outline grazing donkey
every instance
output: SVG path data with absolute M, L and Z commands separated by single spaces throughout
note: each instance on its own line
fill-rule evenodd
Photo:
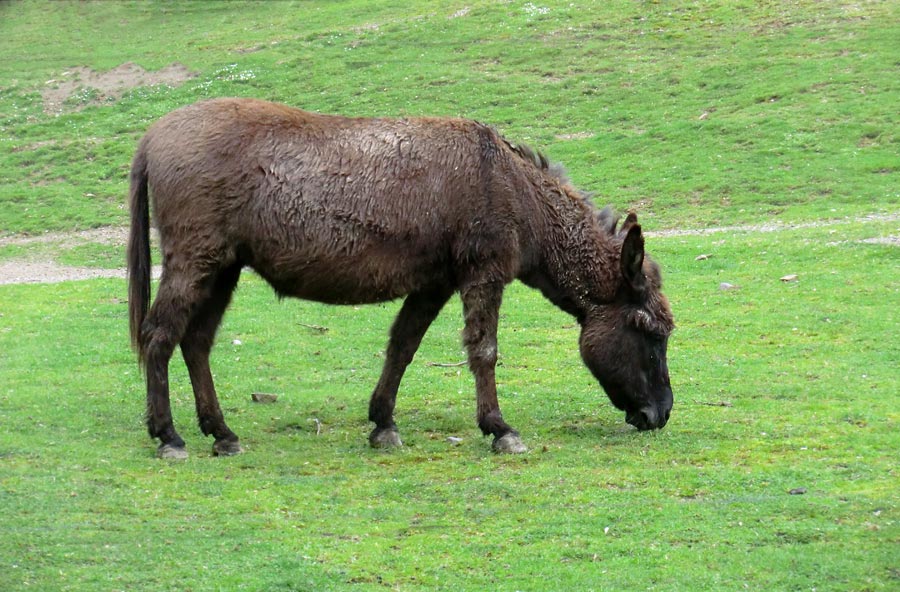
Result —
M 477 393 L 477 423 L 484 434 L 494 435 L 493 448 L 501 452 L 525 452 L 520 436 L 501 417 L 495 382 L 498 316 L 504 287 L 516 278 L 537 290 L 581 323 L 580 354 L 615 406 L 626 412 L 626 421 L 643 431 L 665 426 L 673 403 L 666 359 L 667 340 L 674 326 L 669 304 L 662 294 L 659 268 L 644 255 L 644 240 L 636 216 L 630 213 L 621 226 L 609 210 L 599 211 L 538 153 L 505 141 L 494 129 L 473 121 L 447 118 L 371 119 L 321 115 L 254 99 L 228 98 L 205 101 L 177 109 L 154 124 L 139 143 L 130 174 L 131 228 L 128 249 L 130 332 L 147 380 L 147 422 L 150 435 L 160 440 L 159 457 L 186 457 L 184 441 L 175 430 L 170 410 L 168 364 L 176 346 L 180 346 L 192 382 L 201 431 L 215 437 L 214 454 L 240 453 L 239 439 L 224 422 L 208 362 L 214 337 L 243 267 L 250 266 L 280 294 L 334 304 L 371 303 L 406 297 L 390 333 L 383 371 L 370 399 L 369 418 L 376 425 L 368 440 L 375 447 L 401 446 L 393 415 L 399 383 L 427 328 L 453 293 L 460 292 L 464 310 L 463 338 Z M 150 308 L 150 200 L 159 232 L 164 268 L 155 300 Z

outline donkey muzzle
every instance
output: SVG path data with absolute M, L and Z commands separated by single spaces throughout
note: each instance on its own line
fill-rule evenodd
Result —
M 663 428 L 669 420 L 671 408 L 664 409 L 653 406 L 646 406 L 634 412 L 630 411 L 626 413 L 626 423 L 631 425 L 642 431 Z

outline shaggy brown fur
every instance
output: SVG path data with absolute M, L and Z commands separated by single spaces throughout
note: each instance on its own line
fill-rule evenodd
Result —
M 392 412 L 400 380 L 430 323 L 455 291 L 462 297 L 465 321 L 463 336 L 476 382 L 478 423 L 485 434 L 494 434 L 496 449 L 523 450 L 516 432 L 501 418 L 494 378 L 498 313 L 504 287 L 516 278 L 537 289 L 582 324 L 581 354 L 612 400 L 641 430 L 664 426 L 672 403 L 665 357 L 665 340 L 673 326 L 671 312 L 662 293 L 658 267 L 645 259 L 641 231 L 633 214 L 616 230 L 617 220 L 607 211 L 600 212 L 537 152 L 505 142 L 492 128 L 473 121 L 447 118 L 365 119 L 321 115 L 253 99 L 215 99 L 177 109 L 152 126 L 139 144 L 131 170 L 131 231 L 128 253 L 131 336 L 147 375 L 149 435 L 161 439 L 161 453 L 182 451 L 184 444 L 172 425 L 168 388 L 168 362 L 179 344 L 192 379 L 201 429 L 215 437 L 214 451 L 225 454 L 239 451 L 238 439 L 222 418 L 208 363 L 212 341 L 243 267 L 252 267 L 281 294 L 335 304 L 367 303 L 407 297 L 391 331 L 383 372 L 370 400 L 373 445 L 399 445 Z M 151 202 L 161 239 L 163 273 L 154 306 L 150 307 L 149 209 Z

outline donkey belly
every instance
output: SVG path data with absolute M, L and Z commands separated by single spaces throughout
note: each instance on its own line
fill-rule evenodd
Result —
M 232 218 L 232 240 L 243 247 L 243 261 L 267 280 L 279 294 L 335 304 L 360 304 L 390 300 L 437 285 L 448 285 L 453 275 L 450 252 L 453 233 L 449 231 L 447 217 L 428 201 L 412 199 L 397 201 L 378 191 L 332 192 L 323 189 L 315 190 L 314 184 L 300 184 L 300 188 L 293 194 L 284 189 L 253 200 L 239 215 Z

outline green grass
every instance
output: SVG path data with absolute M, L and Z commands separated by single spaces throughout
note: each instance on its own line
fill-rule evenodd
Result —
M 505 418 L 521 432 L 531 452 L 517 457 L 495 456 L 474 424 L 474 383 L 466 368 L 428 365 L 462 361 L 460 303 L 453 299 L 429 332 L 401 387 L 396 415 L 406 447 L 388 454 L 368 448 L 367 402 L 381 367 L 388 327 L 399 304 L 339 308 L 276 298 L 259 278 L 245 274 L 211 361 L 226 416 L 247 450 L 239 457 L 216 459 L 196 426 L 189 380 L 180 358 L 172 362 L 173 413 L 192 457 L 181 463 L 160 462 L 143 426 L 144 384 L 128 345 L 125 288 L 119 279 L 0 287 L 0 590 L 64 590 L 893 590 L 900 584 L 897 367 L 900 356 L 898 246 L 862 241 L 898 235 L 896 98 L 900 4 L 799 2 L 655 3 L 487 2 L 415 3 L 347 1 L 238 3 L 0 2 L 0 237 L 125 225 L 126 174 L 135 143 L 150 122 L 177 106 L 208 96 L 253 95 L 321 111 L 366 115 L 458 114 L 495 124 L 512 139 L 531 143 L 565 164 L 576 184 L 621 209 L 635 207 L 650 230 L 767 223 L 810 223 L 797 229 L 650 237 L 647 248 L 661 263 L 678 324 L 668 353 L 676 401 L 671 423 L 661 432 L 639 433 L 627 426 L 579 361 L 575 322 L 518 283 L 505 296 L 500 333 L 499 391 Z M 198 75 L 181 86 L 134 89 L 116 101 L 56 115 L 44 114 L 39 91 L 76 65 L 106 71 L 130 60 L 152 71 L 178 61 Z M 120 267 L 122 245 L 61 238 L 47 242 L 0 244 L 0 260 L 55 259 L 62 264 Z M 280 395 L 273 406 L 249 402 L 258 390 Z M 84 88 L 69 107 L 96 95 Z
M 0 234 L 125 224 L 126 173 L 135 143 L 150 122 L 178 106 L 210 96 L 247 95 L 277 100 L 314 110 L 360 115 L 458 114 L 495 124 L 511 138 L 532 143 L 566 165 L 577 183 L 622 208 L 636 206 L 653 227 L 703 226 L 775 217 L 795 221 L 890 210 L 898 206 L 896 112 L 899 4 L 892 2 L 849 5 L 816 2 L 776 3 L 567 3 L 417 3 L 414 13 L 403 2 L 137 3 L 24 3 L 2 3 L 0 70 Z M 44 115 L 39 92 L 65 78 L 67 68 L 86 65 L 103 72 L 130 60 L 152 71 L 179 61 L 198 76 L 174 90 L 165 86 L 134 89 L 116 102 L 56 116 Z M 464 16 L 448 18 L 467 6 Z
M 676 402 L 672 424 L 660 433 L 637 433 L 625 425 L 578 360 L 573 322 L 534 293 L 516 284 L 506 298 L 501 328 L 500 390 L 506 418 L 521 430 L 532 451 L 523 457 L 495 457 L 473 423 L 473 383 L 465 369 L 429 366 L 461 360 L 459 302 L 451 302 L 429 333 L 403 385 L 397 413 L 407 447 L 391 454 L 367 448 L 366 400 L 380 369 L 384 336 L 397 305 L 337 308 L 277 299 L 259 278 L 246 277 L 222 329 L 212 363 L 227 416 L 248 450 L 242 457 L 216 460 L 195 425 L 189 383 L 180 360 L 172 365 L 175 414 L 193 456 L 183 464 L 157 462 L 142 426 L 142 386 L 122 329 L 126 307 L 118 281 L 89 281 L 47 286 L 8 286 L 0 290 L 0 348 L 6 353 L 0 397 L 2 488 L 5 522 L 0 552 L 7 589 L 32 585 L 58 589 L 481 589 L 496 585 L 516 589 L 640 589 L 888 590 L 897 583 L 898 506 L 897 501 L 897 317 L 886 317 L 885 296 L 900 290 L 892 246 L 857 243 L 886 229 L 858 225 L 847 228 L 840 242 L 823 230 L 655 239 L 680 324 L 669 351 Z M 275 405 L 251 404 L 249 395 L 256 390 L 280 394 Z M 719 291 L 721 280 L 741 286 L 737 291 Z M 801 276 L 792 284 L 778 280 L 789 271 Z M 707 261 L 694 261 L 698 252 L 713 254 Z M 327 326 L 323 334 L 303 325 Z

